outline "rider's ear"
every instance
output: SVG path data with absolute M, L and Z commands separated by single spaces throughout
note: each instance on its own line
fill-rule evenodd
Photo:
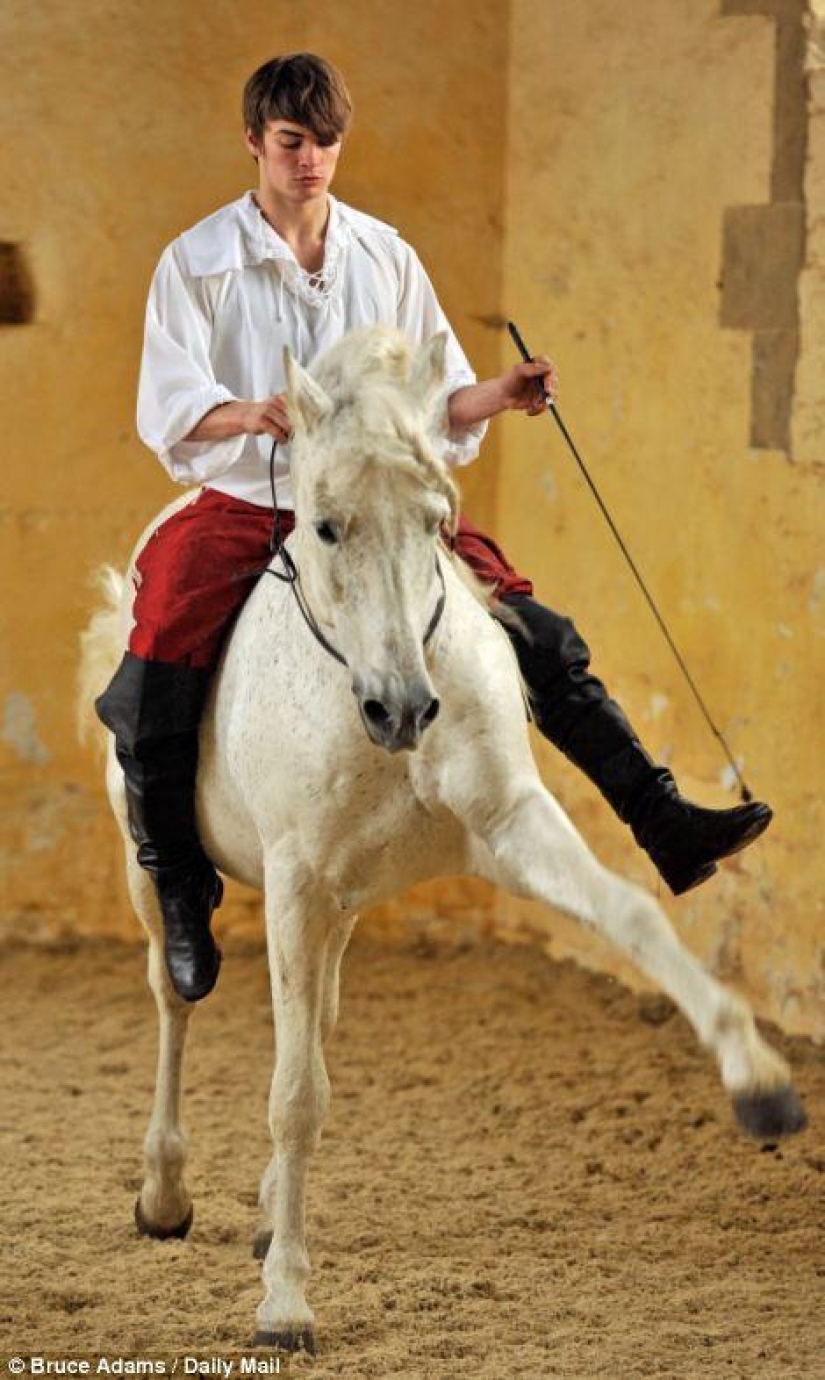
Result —
M 294 427 L 302 426 L 309 431 L 333 411 L 333 402 L 324 390 L 294 358 L 288 346 L 284 346 L 283 355 L 284 369 L 287 385 L 287 408 L 290 421 Z
M 435 394 L 440 394 L 446 374 L 446 357 L 447 331 L 440 331 L 434 335 L 417 350 L 412 363 L 410 375 L 410 390 L 418 400 L 426 412 Z

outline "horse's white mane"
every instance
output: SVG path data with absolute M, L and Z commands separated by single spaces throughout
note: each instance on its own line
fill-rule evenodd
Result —
M 403 389 L 409 381 L 412 352 L 407 337 L 400 331 L 392 327 L 375 326 L 352 330 L 330 347 L 312 367 L 312 375 L 321 386 L 338 400 L 355 399 L 370 378 L 391 381 Z
M 336 457 L 336 473 L 348 467 L 361 469 L 365 462 L 377 460 L 409 475 L 448 499 L 453 526 L 458 515 L 458 492 L 446 464 L 433 450 L 428 437 L 428 411 L 411 389 L 412 350 L 406 337 L 394 328 L 377 326 L 351 331 L 322 356 L 311 370 L 312 376 L 332 399 L 337 436 L 345 442 Z
M 325 352 L 310 370 L 313 378 L 333 400 L 336 431 L 346 444 L 336 454 L 336 475 L 352 467 L 348 483 L 362 472 L 367 461 L 384 463 L 410 475 L 447 499 L 450 509 L 450 528 L 454 532 L 458 517 L 459 493 L 446 464 L 432 449 L 426 430 L 433 419 L 411 389 L 412 348 L 406 337 L 395 328 L 378 326 L 353 330 Z M 496 601 L 493 587 L 482 582 L 454 550 L 445 547 L 461 580 L 481 605 L 495 612 L 501 621 L 521 624 L 516 614 Z

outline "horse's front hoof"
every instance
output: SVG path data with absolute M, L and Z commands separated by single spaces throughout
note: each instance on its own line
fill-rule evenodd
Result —
M 254 1348 L 264 1347 L 268 1349 L 293 1354 L 303 1350 L 313 1357 L 316 1353 L 316 1347 L 313 1327 L 306 1326 L 299 1328 L 285 1328 L 277 1330 L 257 1330 L 251 1343 Z
M 272 1239 L 273 1232 L 270 1230 L 257 1230 L 253 1239 L 252 1255 L 255 1260 L 264 1260 L 269 1250 Z
M 162 1227 L 148 1221 L 141 1208 L 140 1197 L 135 1202 L 135 1219 L 138 1231 L 140 1235 L 158 1239 L 168 1239 L 172 1238 L 183 1239 L 187 1236 L 193 1222 L 194 1210 L 193 1203 L 189 1208 L 187 1215 L 181 1222 L 171 1227 Z
M 802 1131 L 808 1124 L 807 1116 L 801 1100 L 793 1087 L 789 1085 L 770 1093 L 740 1094 L 733 1096 L 733 1106 L 738 1123 L 743 1132 L 751 1138 L 763 1141 L 772 1141 Z

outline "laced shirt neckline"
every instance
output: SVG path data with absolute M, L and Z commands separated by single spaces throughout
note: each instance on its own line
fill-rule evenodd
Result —
M 267 246 L 279 263 L 282 291 L 285 284 L 298 297 L 309 306 L 320 307 L 327 305 L 338 295 L 342 280 L 342 255 L 344 238 L 341 219 L 335 199 L 328 195 L 329 209 L 324 240 L 324 260 L 320 269 L 310 272 L 299 263 L 292 248 L 275 229 L 261 208 L 253 191 L 249 191 L 248 198 L 259 219 Z

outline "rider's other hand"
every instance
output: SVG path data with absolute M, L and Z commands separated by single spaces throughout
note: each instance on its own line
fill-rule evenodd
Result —
M 265 434 L 271 436 L 279 442 L 284 443 L 291 439 L 292 431 L 286 407 L 286 393 L 278 393 L 260 402 L 250 402 L 247 417 L 247 432 L 256 435 Z
M 540 390 L 541 383 L 550 398 L 555 401 L 558 393 L 559 375 L 557 368 L 549 358 L 539 355 L 529 362 L 523 362 L 514 366 L 502 376 L 501 383 L 505 409 L 526 411 L 528 416 L 536 416 L 545 410 L 546 405 Z

